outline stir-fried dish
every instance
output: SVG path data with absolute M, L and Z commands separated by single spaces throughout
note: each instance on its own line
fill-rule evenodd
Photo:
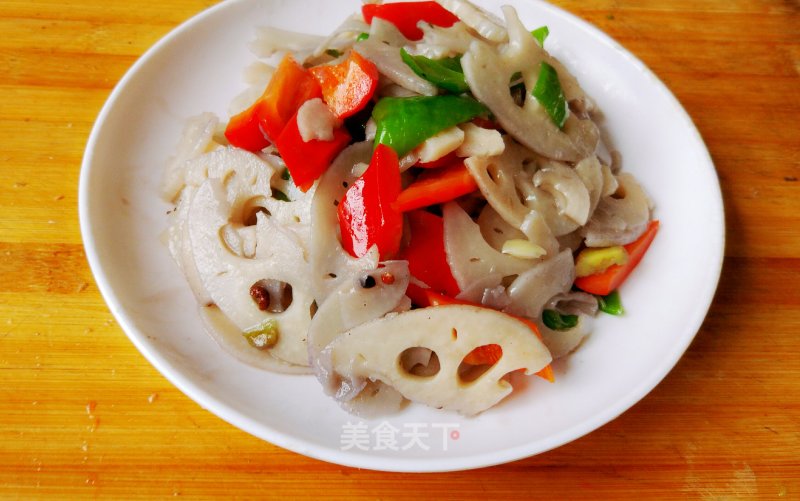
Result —
M 353 413 L 377 413 L 398 408 L 407 400 L 472 415 L 490 408 L 510 393 L 516 380 L 532 374 L 553 382 L 552 360 L 572 353 L 589 333 L 592 318 L 599 312 L 623 314 L 618 288 L 640 261 L 659 228 L 650 201 L 634 176 L 620 171 L 621 156 L 605 145 L 600 132 L 597 107 L 564 65 L 547 53 L 548 27 L 524 26 L 512 7 L 502 7 L 503 20 L 465 0 L 365 4 L 327 38 L 264 27 L 251 47 L 258 58 L 245 74 L 251 88 L 235 99 L 227 122 L 207 113 L 191 119 L 162 182 L 162 196 L 175 205 L 166 235 L 169 249 L 197 298 L 208 329 L 221 346 L 249 364 L 274 371 L 315 374 L 327 393 Z

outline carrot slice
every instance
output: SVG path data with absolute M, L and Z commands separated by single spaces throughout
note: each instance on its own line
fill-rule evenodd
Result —
M 397 210 L 403 212 L 435 204 L 449 201 L 477 190 L 478 186 L 474 179 L 463 163 L 459 162 L 450 166 L 426 171 L 415 181 L 399 194 L 396 204 Z
M 499 361 L 502 356 L 502 348 L 496 344 L 490 344 L 477 347 L 473 350 L 464 358 L 463 362 L 472 365 L 492 365 L 498 361 Z
M 659 228 L 659 220 L 653 220 L 649 224 L 644 233 L 635 241 L 622 247 L 627 251 L 629 257 L 627 263 L 623 265 L 614 265 L 599 273 L 583 277 L 580 277 L 575 280 L 575 286 L 586 292 L 597 295 L 604 296 L 609 294 L 618 288 L 625 280 L 642 259 L 645 253 L 654 239 Z

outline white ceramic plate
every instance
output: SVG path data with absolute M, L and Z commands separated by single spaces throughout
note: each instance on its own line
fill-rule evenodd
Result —
M 398 416 L 368 422 L 345 413 L 323 393 L 314 377 L 279 375 L 252 369 L 226 354 L 204 333 L 191 292 L 159 239 L 169 208 L 156 194 L 164 162 L 173 152 L 185 119 L 206 110 L 224 117 L 229 101 L 244 88 L 241 71 L 254 59 L 246 48 L 257 27 L 267 25 L 325 35 L 361 3 L 357 0 L 335 1 L 228 0 L 186 22 L 147 52 L 119 83 L 101 112 L 88 143 L 80 179 L 80 220 L 88 259 L 102 293 L 117 320 L 139 350 L 168 379 L 200 405 L 251 434 L 298 453 L 345 465 L 392 471 L 446 471 L 488 466 L 537 454 L 576 439 L 610 421 L 641 399 L 670 371 L 694 337 L 710 305 L 720 273 L 724 243 L 724 223 L 720 189 L 710 157 L 693 123 L 674 97 L 641 62 L 596 28 L 553 6 L 534 0 L 512 0 L 528 28 L 549 25 L 548 49 L 568 65 L 604 112 L 613 145 L 623 153 L 624 169 L 635 174 L 655 200 L 662 228 L 647 256 L 621 290 L 627 313 L 622 319 L 601 314 L 591 337 L 576 353 L 557 365 L 555 385 L 535 378 L 500 405 L 473 419 L 412 404 Z M 499 13 L 497 4 L 487 0 L 478 2 Z

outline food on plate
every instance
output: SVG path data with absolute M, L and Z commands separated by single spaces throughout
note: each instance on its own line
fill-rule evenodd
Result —
M 514 380 L 531 374 L 554 382 L 553 360 L 573 352 L 589 333 L 598 310 L 619 316 L 624 311 L 617 290 L 640 262 L 659 229 L 650 200 L 632 174 L 620 172 L 619 155 L 611 155 L 600 133 L 597 107 L 564 65 L 546 51 L 548 27 L 524 27 L 513 7 L 502 7 L 502 20 L 465 0 L 365 4 L 327 38 L 264 28 L 252 46 L 259 59 L 246 71 L 251 87 L 235 100 L 226 122 L 207 112 L 189 120 L 162 180 L 162 196 L 173 204 L 166 236 L 169 249 L 195 295 L 210 333 L 224 349 L 250 364 L 274 371 L 315 374 L 325 391 L 353 413 L 372 414 L 395 410 L 408 400 L 473 416 L 495 405 L 512 391 Z

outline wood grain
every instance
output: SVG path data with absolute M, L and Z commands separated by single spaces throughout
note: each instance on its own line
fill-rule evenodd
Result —
M 728 241 L 722 281 L 709 316 L 689 351 L 662 384 L 632 409 L 598 431 L 551 452 L 506 465 L 469 472 L 418 475 L 369 472 L 327 464 L 277 448 L 237 430 L 190 401 L 155 371 L 124 336 L 102 301 L 85 262 L 77 219 L 77 182 L 82 154 L 92 123 L 114 84 L 142 52 L 176 25 L 215 2 L 199 0 L 142 0 L 135 2 L 0 0 L 0 163 L 0 498 L 38 498 L 231 497 L 430 498 L 753 499 L 800 499 L 800 179 L 800 4 L 795 0 L 562 0 L 554 2 L 603 29 L 637 55 L 671 88 L 698 125 L 716 164 L 725 197 Z

